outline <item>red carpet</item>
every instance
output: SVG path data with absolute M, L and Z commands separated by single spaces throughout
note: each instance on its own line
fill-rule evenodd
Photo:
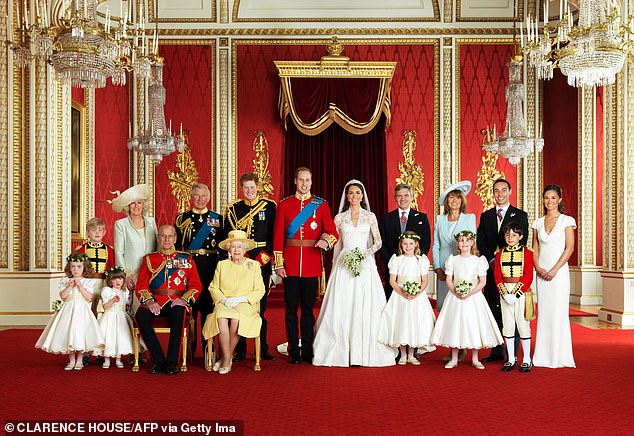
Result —
M 104 370 L 93 365 L 81 371 L 62 371 L 67 357 L 47 354 L 33 347 L 41 330 L 11 330 L 0 332 L 1 356 L 4 377 L 2 413 L 5 419 L 148 419 L 236 419 L 245 421 L 245 434 L 407 434 L 411 433 L 510 434 L 625 434 L 631 432 L 631 420 L 634 403 L 634 330 L 592 330 L 573 325 L 574 352 L 578 368 L 557 370 L 537 368 L 528 374 L 500 372 L 501 364 L 488 364 L 486 370 L 479 371 L 464 363 L 454 370 L 445 370 L 440 360 L 446 353 L 445 348 L 424 356 L 420 367 L 356 368 L 319 368 L 304 364 L 292 367 L 281 355 L 275 362 L 263 362 L 263 372 L 252 372 L 252 362 L 235 364 L 233 372 L 225 376 L 204 372 L 199 356 L 187 373 L 174 377 L 147 374 L 147 366 L 135 375 L 128 368 Z M 284 342 L 282 309 L 270 310 L 270 345 Z M 516 417 L 521 411 L 526 413 L 523 418 Z

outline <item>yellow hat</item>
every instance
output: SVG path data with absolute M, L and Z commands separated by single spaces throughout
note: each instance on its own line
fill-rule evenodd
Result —
M 149 186 L 146 184 L 139 184 L 129 188 L 120 194 L 112 200 L 112 207 L 113 211 L 118 212 L 123 212 L 124 208 L 134 202 L 144 200 L 148 200 L 151 195 Z
M 219 247 L 224 250 L 228 250 L 229 245 L 233 242 L 238 241 L 245 243 L 246 247 L 246 251 L 251 250 L 257 246 L 254 241 L 248 238 L 245 232 L 240 230 L 233 230 L 229 232 L 227 239 L 219 243 Z

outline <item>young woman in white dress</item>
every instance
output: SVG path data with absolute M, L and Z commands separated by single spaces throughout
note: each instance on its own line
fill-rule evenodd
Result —
M 364 186 L 360 181 L 351 180 L 346 185 L 342 194 L 338 213 L 334 220 L 340 237 L 334 251 L 332 268 L 321 309 L 316 324 L 316 334 L 313 346 L 314 350 L 313 364 L 319 366 L 386 366 L 395 365 L 395 353 L 393 349 L 377 341 L 382 312 L 386 303 L 385 295 L 374 257 L 381 246 L 381 240 L 376 217 L 371 211 Z M 357 276 L 342 263 L 348 253 L 356 248 L 360 249 L 365 258 L 359 264 L 359 272 Z
M 119 266 L 115 266 L 106 271 L 105 276 L 106 285 L 102 289 L 101 297 L 103 302 L 104 312 L 99 320 L 100 330 L 104 339 L 105 346 L 103 350 L 97 350 L 94 354 L 98 356 L 105 356 L 102 366 L 105 370 L 110 367 L 110 361 L 113 356 L 116 359 L 115 364 L 117 368 L 123 368 L 124 366 L 120 356 L 133 353 L 133 339 L 132 337 L 133 325 L 132 321 L 126 310 L 126 306 L 131 303 L 131 296 L 129 290 L 125 287 L 126 275 L 125 270 Z
M 390 281 L 393 291 L 387 304 L 382 314 L 381 325 L 379 332 L 379 341 L 394 348 L 399 347 L 401 356 L 398 365 L 404 365 L 408 362 L 414 365 L 421 365 L 414 353 L 415 348 L 429 346 L 431 342 L 431 336 L 436 318 L 425 290 L 428 283 L 428 275 L 430 263 L 426 255 L 420 253 L 419 243 L 420 238 L 414 231 L 406 231 L 399 238 L 399 255 L 393 255 L 388 264 L 388 268 L 390 272 Z M 409 345 L 409 353 L 405 349 Z
M 538 219 L 532 225 L 533 231 L 533 241 L 534 263 L 537 274 L 536 286 L 538 301 L 538 312 L 535 347 L 533 358 L 533 366 L 554 368 L 567 367 L 575 367 L 572 346 L 569 312 L 570 280 L 568 261 L 574 249 L 574 231 L 576 224 L 574 218 L 564 214 L 561 189 L 558 185 L 549 185 L 544 188 L 543 196 L 544 216 Z
M 64 270 L 67 276 L 61 279 L 59 286 L 59 294 L 64 303 L 61 309 L 56 312 L 43 331 L 34 347 L 50 353 L 69 355 L 69 363 L 65 366 L 64 370 L 83 370 L 82 356 L 84 351 L 89 352 L 103 347 L 104 343 L 97 321 L 91 310 L 91 303 L 93 295 L 93 281 L 87 278 L 92 276 L 93 271 L 91 263 L 86 253 L 73 252 L 67 258 L 67 264 Z
M 458 365 L 458 349 L 472 349 L 472 366 L 478 369 L 485 369 L 478 357 L 479 348 L 490 348 L 503 343 L 501 334 L 482 291 L 486 282 L 488 263 L 485 257 L 476 255 L 475 244 L 475 234 L 467 229 L 455 235 L 459 254 L 448 258 L 445 267 L 449 292 L 435 326 L 432 336 L 432 344 L 451 348 L 451 359 L 444 367 L 449 369 L 454 368 Z M 466 293 L 460 292 L 464 289 Z

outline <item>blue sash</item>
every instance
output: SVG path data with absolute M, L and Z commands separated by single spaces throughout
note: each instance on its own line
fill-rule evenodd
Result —
M 181 268 L 190 268 L 191 264 L 189 260 L 189 255 L 185 253 L 177 253 L 174 258 L 165 260 L 154 273 L 150 280 L 149 287 L 152 289 L 160 289 L 168 278 L 170 277 Z
M 192 240 L 187 248 L 189 250 L 197 250 L 201 248 L 210 232 L 213 226 L 209 224 L 212 217 L 212 212 L 209 212 L 208 219 L 203 223 L 194 239 Z M 220 215 L 217 215 L 217 218 L 215 216 L 214 218 L 219 219 Z
M 285 234 L 286 238 L 290 239 L 294 237 L 294 236 L 300 228 L 324 201 L 325 200 L 314 197 L 296 216 L 291 222 Z

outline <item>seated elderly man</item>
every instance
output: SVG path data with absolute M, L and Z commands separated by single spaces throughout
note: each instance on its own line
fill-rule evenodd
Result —
M 215 305 L 213 313 L 208 316 L 202 331 L 206 340 L 219 334 L 219 346 L 222 357 L 213 365 L 213 370 L 222 374 L 226 374 L 231 371 L 232 359 L 234 351 L 240 336 L 250 338 L 259 336 L 262 321 L 257 306 L 265 291 L 259 262 L 245 257 L 245 253 L 255 247 L 255 242 L 249 239 L 244 231 L 238 230 L 229 231 L 228 238 L 219 244 L 221 249 L 229 251 L 230 258 L 218 263 L 210 288 L 210 292 Z
M 174 227 L 170 225 L 162 225 L 158 230 L 158 235 L 160 251 L 143 256 L 135 291 L 141 305 L 137 311 L 135 318 L 140 332 L 152 356 L 154 364 L 149 372 L 154 374 L 165 372 L 169 375 L 176 375 L 179 371 L 177 363 L 186 311 L 189 312 L 201 290 L 201 285 L 196 266 L 191 256 L 187 253 L 176 251 L 174 245 L 176 238 L 176 232 Z M 167 357 L 165 355 L 152 326 L 152 320 L 157 317 L 167 317 L 170 330 Z

